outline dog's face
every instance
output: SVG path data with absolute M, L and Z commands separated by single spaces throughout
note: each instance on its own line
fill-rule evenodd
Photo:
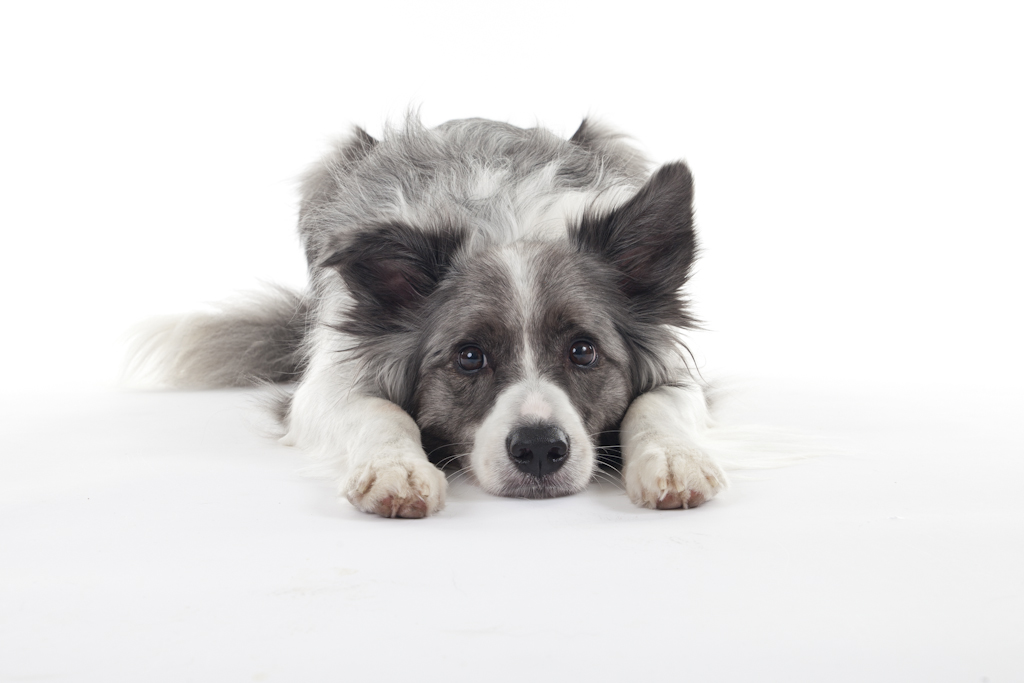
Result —
M 534 498 L 578 492 L 591 478 L 595 464 L 595 441 L 618 423 L 633 395 L 629 352 L 618 328 L 623 322 L 622 308 L 629 304 L 614 285 L 614 275 L 606 263 L 557 243 L 529 243 L 495 249 L 454 266 L 436 293 L 436 302 L 427 313 L 412 407 L 428 448 L 447 458 L 460 453 L 463 466 L 469 467 L 485 491 Z
M 506 241 L 482 239 L 481 233 L 443 219 L 412 225 L 400 220 L 378 221 L 349 234 L 319 264 L 341 274 L 353 302 L 338 327 L 357 340 L 364 387 L 404 407 L 420 425 L 425 448 L 434 462 L 457 462 L 470 471 L 485 490 L 500 495 L 544 498 L 583 490 L 595 472 L 599 444 L 615 444 L 618 425 L 633 398 L 657 385 L 679 380 L 680 348 L 673 330 L 692 324 L 678 291 L 687 279 L 696 248 L 692 222 L 692 180 L 684 164 L 661 167 L 633 197 L 613 210 L 566 218 L 564 234 L 551 239 Z

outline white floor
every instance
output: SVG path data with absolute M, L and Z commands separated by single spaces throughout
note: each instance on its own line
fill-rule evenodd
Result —
M 655 512 L 634 508 L 613 484 L 595 485 L 583 495 L 548 501 L 506 500 L 455 483 L 445 512 L 428 520 L 385 520 L 358 513 L 335 497 L 329 483 L 300 476 L 301 456 L 260 433 L 267 427 L 249 392 L 150 393 L 8 396 L 3 400 L 3 454 L 0 460 L 0 681 L 354 681 L 364 680 L 571 681 L 1024 681 L 1024 441 L 1019 430 L 1021 401 L 993 394 L 887 393 L 791 386 L 752 392 L 732 414 L 821 433 L 846 449 L 790 468 L 734 474 L 732 489 L 696 511 Z

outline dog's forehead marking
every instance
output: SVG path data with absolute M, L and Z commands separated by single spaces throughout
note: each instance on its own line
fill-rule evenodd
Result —
M 539 374 L 533 347 L 534 340 L 530 336 L 530 317 L 535 308 L 537 300 L 535 268 L 529 253 L 520 245 L 511 245 L 501 249 L 499 253 L 510 275 L 509 282 L 512 288 L 510 306 L 514 319 L 514 324 L 521 330 L 520 341 L 521 364 L 526 379 L 536 378 Z
M 537 361 L 547 355 L 538 345 L 543 343 L 543 335 L 536 333 L 534 322 L 541 312 L 539 308 L 543 300 L 538 289 L 542 281 L 538 270 L 540 262 L 533 244 L 522 243 L 501 249 L 500 253 L 510 275 L 509 282 L 512 288 L 510 306 L 515 312 L 515 323 L 521 329 L 519 350 L 522 378 L 509 390 L 519 395 L 518 415 L 529 422 L 537 421 L 546 422 L 553 421 L 566 422 L 568 418 L 556 410 L 557 398 L 555 394 L 560 391 L 543 378 Z

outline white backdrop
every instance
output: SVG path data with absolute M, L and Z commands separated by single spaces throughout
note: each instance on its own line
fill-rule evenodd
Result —
M 1019 3 L 794 3 L 288 2 L 117 3 L 6 3 L 0 13 L 0 289 L 5 369 L 0 401 L 0 681 L 405 680 L 1009 681 L 1022 679 L 1024 530 L 1020 270 L 1024 225 L 1024 23 Z M 846 443 L 842 452 L 794 467 L 735 477 L 733 488 L 696 510 L 668 515 L 637 509 L 612 482 L 566 499 L 528 501 L 491 498 L 469 485 L 453 483 L 447 510 L 431 520 L 405 523 L 362 515 L 336 498 L 331 484 L 300 478 L 296 455 L 269 439 L 247 392 L 129 393 L 112 391 L 129 326 L 151 315 L 187 310 L 266 280 L 302 287 L 305 269 L 295 232 L 296 179 L 336 135 L 359 123 L 375 134 L 412 105 L 428 125 L 470 115 L 549 127 L 568 137 L 587 114 L 627 131 L 656 162 L 685 158 L 696 174 L 698 223 L 704 248 L 691 293 L 708 328 L 694 344 L 707 375 L 757 379 L 733 417 L 797 427 Z
M 692 288 L 698 311 L 712 332 L 696 344 L 712 373 L 935 384 L 994 383 L 1021 372 L 1019 299 L 1024 157 L 1021 18 L 1013 3 L 758 3 L 504 4 L 445 1 L 438 3 L 180 3 L 158 6 L 108 2 L 7 6 L 0 28 L 3 87 L 0 221 L 5 228 L 2 267 L 7 377 L 20 388 L 108 383 L 116 375 L 120 336 L 133 322 L 153 314 L 184 310 L 267 280 L 302 286 L 305 269 L 294 232 L 297 175 L 353 123 L 374 132 L 415 105 L 428 125 L 459 117 L 491 117 L 526 126 L 540 123 L 568 136 L 587 114 L 626 130 L 657 162 L 685 158 L 696 173 L 698 218 L 705 252 Z

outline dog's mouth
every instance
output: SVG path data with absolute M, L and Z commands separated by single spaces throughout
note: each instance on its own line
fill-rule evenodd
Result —
M 486 481 L 477 475 L 469 458 L 465 454 L 445 457 L 431 458 L 435 465 L 439 465 L 446 473 L 450 481 L 464 480 L 465 476 L 469 475 L 468 481 L 473 481 L 482 488 L 493 495 L 515 498 L 538 499 L 562 497 L 578 493 L 586 488 L 589 477 L 580 482 L 571 471 L 562 470 L 557 473 L 540 476 L 536 476 L 522 471 L 508 463 L 504 464 L 500 473 Z
M 539 499 L 561 497 L 571 495 L 582 491 L 586 484 L 580 485 L 572 482 L 564 481 L 564 478 L 546 477 L 542 478 L 527 479 L 523 478 L 517 481 L 504 482 L 496 494 L 505 497 Z

